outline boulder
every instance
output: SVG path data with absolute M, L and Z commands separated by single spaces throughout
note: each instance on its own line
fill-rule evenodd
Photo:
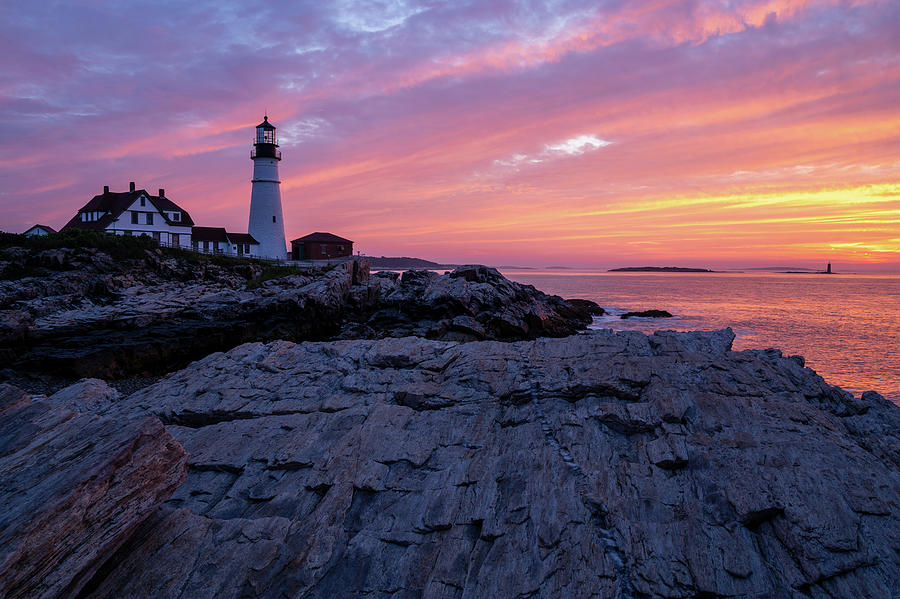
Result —
M 650 309 L 652 310 L 636 311 L 626 312 L 619 317 L 622 319 L 626 319 L 634 317 L 651 318 L 669 318 L 673 316 L 672 314 L 666 311 L 662 310 Z
M 0 385 L 0 506 L 0 596 L 7 599 L 75 597 L 104 562 L 129 538 L 136 528 L 168 499 L 185 477 L 186 454 L 182 446 L 167 433 L 158 419 L 149 416 L 130 421 L 77 413 L 49 402 L 32 401 L 25 393 L 8 385 Z
M 31 328 L 34 326 L 34 318 L 27 312 L 20 310 L 0 310 L 0 343 L 7 345 L 17 344 L 23 342 L 27 337 Z
M 577 298 L 575 299 L 567 299 L 566 302 L 576 308 L 583 310 L 592 316 L 601 316 L 607 313 L 599 304 L 590 300 Z
M 120 396 L 119 392 L 108 385 L 105 381 L 97 379 L 84 379 L 62 389 L 48 397 L 46 401 L 56 406 L 64 407 L 77 412 L 95 413 L 107 407 L 109 403 L 117 400 Z
M 460 344 L 412 337 L 323 343 L 252 343 L 208 357 L 106 408 L 106 415 L 127 421 L 152 413 L 190 453 L 186 482 L 96 580 L 89 597 L 483 597 L 890 597 L 900 585 L 900 410 L 874 393 L 864 395 L 865 410 L 849 409 L 857 401 L 779 351 L 731 352 L 732 332 L 644 334 L 603 330 L 577 336 L 506 343 L 487 341 Z
M 489 339 L 508 341 L 537 338 L 542 336 L 559 337 L 571 335 L 587 327 L 592 321 L 590 311 L 583 305 L 575 305 L 557 296 L 547 295 L 531 286 L 509 281 L 494 268 L 478 265 L 467 265 L 441 275 L 433 271 L 419 270 L 405 271 L 397 281 L 393 277 L 381 275 L 370 280 L 378 287 L 377 298 L 371 310 L 352 317 L 339 336 L 343 338 L 421 336 L 434 339 L 459 341 Z

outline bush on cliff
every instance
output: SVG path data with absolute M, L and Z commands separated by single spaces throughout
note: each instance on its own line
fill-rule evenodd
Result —
M 158 248 L 158 243 L 150 237 L 142 236 L 121 236 L 109 235 L 94 231 L 70 230 L 65 230 L 58 233 L 45 236 L 26 237 L 25 235 L 0 232 L 0 249 L 11 247 L 20 247 L 34 251 L 67 248 L 92 248 L 100 250 L 115 258 L 141 258 L 146 250 Z

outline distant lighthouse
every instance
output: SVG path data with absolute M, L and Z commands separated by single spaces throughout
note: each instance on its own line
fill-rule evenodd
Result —
M 259 243 L 259 256 L 277 259 L 285 259 L 287 255 L 278 169 L 278 163 L 281 159 L 281 152 L 278 148 L 275 126 L 269 123 L 266 115 L 263 122 L 256 127 L 256 137 L 251 156 L 253 163 L 253 176 L 248 231 Z

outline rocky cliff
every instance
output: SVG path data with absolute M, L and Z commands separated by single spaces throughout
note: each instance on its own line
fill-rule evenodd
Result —
M 900 410 L 872 391 L 859 398 L 829 386 L 796 356 L 784 357 L 777 350 L 732 352 L 732 332 L 638 334 L 600 331 L 577 335 L 599 306 L 569 302 L 508 281 L 493 269 L 471 265 L 443 275 L 423 272 L 369 274 L 366 264 L 355 260 L 326 272 L 265 271 L 261 264 L 204 260 L 137 247 L 140 253 L 114 257 L 98 249 L 0 250 L 0 332 L 0 360 L 8 372 L 111 377 L 184 368 L 133 394 L 121 394 L 99 380 L 84 380 L 40 401 L 0 384 L 0 597 L 184 597 L 426 597 L 793 598 L 896 597 L 900 582 Z M 112 251 L 134 250 L 102 237 Z
M 303 343 L 253 343 L 210 356 L 129 397 L 100 408 L 107 417 L 129 420 L 154 414 L 190 454 L 187 479 L 167 504 L 113 555 L 89 586 L 89 597 L 624 597 L 628 598 L 803 597 L 897 597 L 900 570 L 900 410 L 872 392 L 859 399 L 826 384 L 797 357 L 785 357 L 775 350 L 731 352 L 732 332 L 643 334 L 603 331 L 561 339 L 460 343 L 411 338 Z
M 0 250 L 0 273 L 26 273 L 30 276 L 0 281 L 0 359 L 16 372 L 47 373 L 72 378 L 164 374 L 212 352 L 226 350 L 247 341 L 306 340 L 413 335 L 456 340 L 491 339 L 509 340 L 569 335 L 591 323 L 589 311 L 527 286 L 508 281 L 495 270 L 481 266 L 461 267 L 446 275 L 416 270 L 397 276 L 370 277 L 366 260 L 352 260 L 338 266 L 304 270 L 281 267 L 269 280 L 263 264 L 220 258 L 214 261 L 185 252 L 142 250 L 138 258 L 114 258 L 100 250 L 64 248 L 30 252 L 18 247 Z

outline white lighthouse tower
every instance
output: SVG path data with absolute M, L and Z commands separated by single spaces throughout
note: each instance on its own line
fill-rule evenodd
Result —
M 254 165 L 248 230 L 249 234 L 259 242 L 259 256 L 277 259 L 285 259 L 287 255 L 278 169 L 278 163 L 281 159 L 281 153 L 278 147 L 274 126 L 269 123 L 266 115 L 263 122 L 256 127 L 256 137 L 251 156 Z

